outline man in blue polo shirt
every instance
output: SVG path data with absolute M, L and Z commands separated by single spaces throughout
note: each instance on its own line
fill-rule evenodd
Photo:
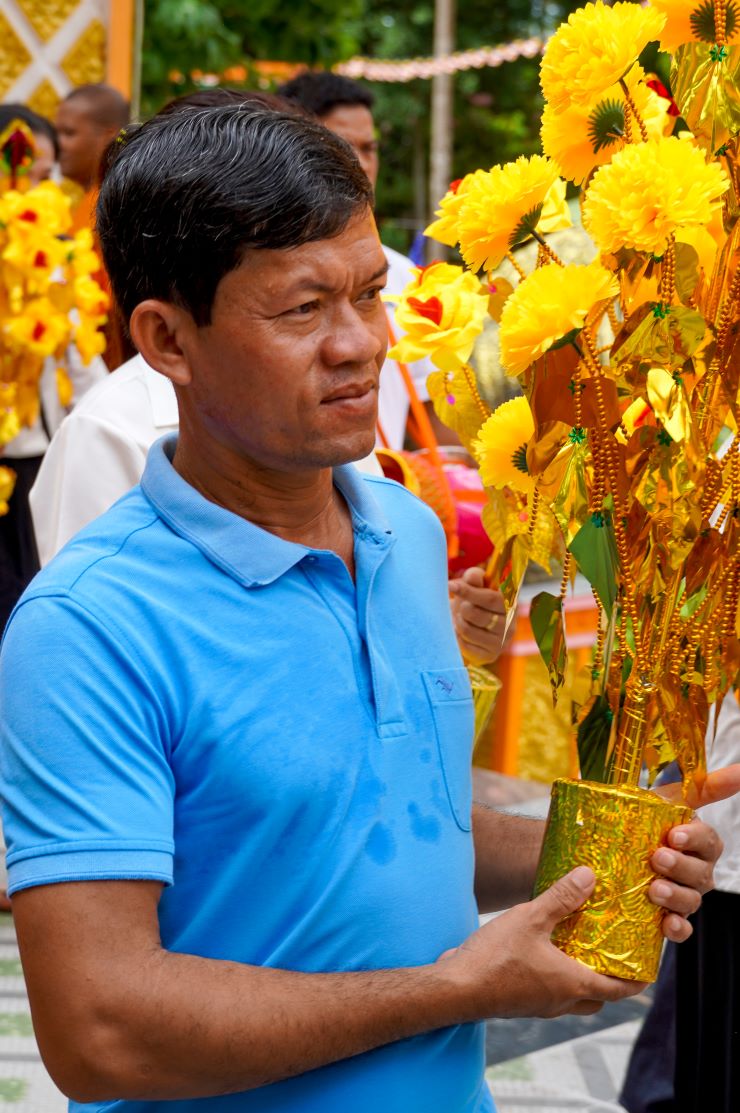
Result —
M 347 1113 L 477 1113 L 494 1108 L 484 1083 L 482 1017 L 594 1010 L 641 988 L 597 975 L 556 950 L 548 940 L 553 924 L 587 898 L 595 879 L 588 869 L 576 870 L 545 894 L 478 929 L 475 896 L 483 909 L 507 907 L 528 897 L 542 832 L 541 824 L 470 808 L 471 697 L 450 622 L 443 532 L 431 512 L 400 487 L 347 466 L 371 450 L 386 326 L 380 296 L 386 265 L 372 220 L 370 185 L 346 145 L 323 128 L 300 119 L 238 106 L 151 120 L 125 142 L 100 195 L 99 229 L 108 271 L 139 350 L 176 385 L 181 433 L 153 447 L 141 484 L 75 538 L 32 584 L 8 624 L 0 673 L 3 726 L 2 767 L 9 884 L 38 1039 L 47 1067 L 76 1110 L 123 1113 Z M 667 909 L 665 934 L 682 940 L 720 848 L 712 829 L 697 821 L 674 832 L 684 849 L 658 852 L 653 897 Z M 736 786 L 732 771 L 710 781 L 714 794 Z

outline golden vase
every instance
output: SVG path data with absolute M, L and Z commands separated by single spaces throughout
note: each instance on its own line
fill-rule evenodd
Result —
M 593 895 L 580 910 L 558 923 L 551 938 L 560 949 L 598 972 L 628 980 L 652 982 L 657 976 L 663 941 L 661 926 L 664 911 L 649 900 L 647 891 L 655 875 L 648 863 L 652 855 L 665 841 L 670 828 L 689 821 L 693 813 L 689 807 L 668 802 L 652 792 L 637 787 L 562 779 L 553 783 L 550 809 L 535 884 L 535 896 L 578 865 L 588 865 L 597 876 Z

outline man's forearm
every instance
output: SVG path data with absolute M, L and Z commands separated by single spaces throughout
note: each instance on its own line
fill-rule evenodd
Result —
M 303 974 L 161 951 L 138 970 L 138 977 L 114 989 L 98 1010 L 99 1022 L 87 1030 L 88 1041 L 73 1065 L 63 1051 L 58 1062 L 47 1062 L 58 1085 L 79 1101 L 188 1099 L 239 1092 L 272 1083 L 426 1031 L 475 1019 L 470 990 L 458 985 L 445 964 L 357 973 Z
M 544 821 L 506 814 L 481 804 L 475 804 L 473 810 L 473 831 L 476 858 L 475 881 L 475 892 L 480 912 L 498 911 L 531 898 L 535 874 L 544 832 Z

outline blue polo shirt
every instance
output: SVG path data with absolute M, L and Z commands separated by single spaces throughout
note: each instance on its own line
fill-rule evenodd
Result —
M 159 912 L 163 946 L 172 951 L 306 972 L 367 970 L 429 963 L 475 930 L 470 770 L 473 702 L 449 617 L 443 532 L 433 514 L 401 486 L 342 467 L 334 480 L 350 507 L 355 541 L 356 584 L 337 555 L 284 541 L 203 498 L 172 469 L 173 436 L 152 447 L 141 484 L 85 530 L 32 582 L 6 628 L 0 672 L 3 795 L 10 893 L 39 884 L 88 879 L 155 879 L 164 883 Z M 483 1080 L 483 1026 L 469 1025 L 431 1032 L 258 1090 L 208 1099 L 71 1104 L 71 1109 L 117 1113 L 472 1113 L 494 1109 Z

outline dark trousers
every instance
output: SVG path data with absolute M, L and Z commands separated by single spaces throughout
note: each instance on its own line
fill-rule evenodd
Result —
M 1 458 L 0 464 L 12 468 L 17 477 L 14 491 L 9 501 L 9 512 L 0 517 L 0 635 L 4 628 L 14 605 L 30 581 L 39 569 L 39 563 L 31 517 L 28 496 L 42 461 L 42 455 L 28 458 Z
M 740 941 L 740 894 L 716 891 L 704 896 L 702 907 L 692 919 L 694 930 L 692 937 L 678 948 L 675 1095 L 675 1113 L 738 1113 L 740 1109 Z
M 701 909 L 691 919 L 694 930 L 689 940 L 681 945 L 667 944 L 652 1006 L 634 1047 L 619 1102 L 631 1113 L 740 1113 L 740 911 L 740 895 L 717 891 L 705 895 Z

